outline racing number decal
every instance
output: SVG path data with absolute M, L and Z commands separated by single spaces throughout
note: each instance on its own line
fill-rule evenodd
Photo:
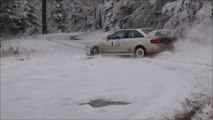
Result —
M 116 42 L 115 40 L 115 44 L 112 40 L 111 42 L 112 47 L 113 46 L 120 47 L 120 41 L 118 39 Z

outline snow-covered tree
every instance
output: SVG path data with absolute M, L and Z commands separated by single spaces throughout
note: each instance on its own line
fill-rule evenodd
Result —
M 94 29 L 105 29 L 106 32 L 112 29 L 127 28 L 141 28 L 145 27 L 158 28 L 165 28 L 176 29 L 182 32 L 183 27 L 187 26 L 191 26 L 192 24 L 196 23 L 210 19 L 212 20 L 212 0 L 48 0 L 47 5 L 48 31 L 55 33 L 56 32 L 84 31 Z M 15 34 L 22 32 L 28 34 L 33 34 L 39 31 L 41 23 L 41 0 L 0 0 L 0 27 L 1 29 L 0 34 L 14 33 Z
M 202 6 L 197 12 L 195 16 L 198 22 L 203 21 L 207 21 L 205 20 L 209 21 L 207 20 L 212 19 L 212 8 L 213 4 L 211 0 L 211 2 L 207 0 L 205 1 L 203 1 Z
M 50 11 L 51 16 L 50 20 L 51 24 L 50 26 L 52 26 L 55 30 L 57 32 L 66 32 L 67 30 L 66 24 L 67 20 L 67 12 L 69 11 L 64 10 L 67 8 L 64 8 L 63 1 L 64 0 L 54 0 L 52 4 L 49 6 L 52 7 L 52 11 Z
M 92 5 L 88 5 L 87 3 L 84 3 L 84 1 L 79 0 L 75 0 L 71 3 L 72 5 L 71 7 L 73 8 L 72 11 L 69 12 L 69 17 L 70 25 L 69 23 L 70 30 L 75 31 L 84 31 L 88 29 L 94 29 L 96 26 L 96 7 Z
M 151 12 L 150 8 L 151 4 L 150 5 L 149 1 L 137 1 L 135 2 L 129 2 L 123 3 L 125 4 L 121 6 L 120 11 L 121 9 L 124 14 L 124 15 L 123 19 L 119 22 L 122 24 L 120 24 L 121 28 L 137 28 L 148 27 L 148 23 L 147 21 L 149 17 L 150 14 L 151 16 Z
M 211 19 L 212 19 L 212 2 L 211 2 L 207 0 L 175 0 L 177 1 L 167 3 L 162 9 L 164 14 L 169 16 L 169 19 L 167 23 L 166 21 L 165 28 L 176 29 L 179 33 L 179 34 L 183 35 L 184 31 L 185 33 L 186 28 L 190 28 L 194 23 L 199 23 L 204 21 L 202 20 Z
M 131 15 L 135 9 L 139 6 L 136 2 L 132 1 L 124 0 L 105 0 L 102 6 L 102 18 L 103 28 L 107 31 L 114 28 L 123 28 L 123 26 L 129 26 L 125 24 L 128 19 L 129 15 Z M 132 22 L 128 24 L 130 24 L 133 22 L 131 21 Z
M 91 29 L 95 29 L 98 28 L 97 24 L 98 19 L 97 18 L 97 12 L 98 4 L 102 1 L 98 0 L 87 0 L 89 1 L 81 0 L 55 0 L 53 1 L 48 1 L 48 9 L 47 13 L 51 13 L 52 14 L 48 15 L 48 22 L 49 20 L 48 27 L 50 32 L 58 32 L 58 31 L 62 32 L 79 31 L 83 31 Z
M 0 13 L 1 11 L 0 20 L 1 22 L 0 26 L 1 30 L 0 34 L 5 35 L 3 36 L 11 34 L 16 35 L 20 33 L 23 34 L 23 33 L 32 34 L 38 31 L 39 24 L 38 23 L 38 18 L 35 12 L 36 10 L 29 0 L 21 0 L 23 1 L 17 0 L 2 0 L 1 2 Z
M 3 35 L 9 32 L 9 30 L 7 26 L 11 22 L 10 15 L 14 14 L 11 12 L 11 6 L 8 6 L 13 2 L 10 0 L 1 0 L 0 3 L 0 36 L 5 36 Z
M 19 31 L 23 31 L 24 29 L 24 16 L 21 11 L 20 6 L 21 8 L 21 3 L 20 5 L 19 1 L 15 0 L 2 0 L 0 6 L 1 4 L 0 10 L 1 8 L 0 12 L 1 12 L 0 18 L 1 24 L 1 34 L 15 34 L 19 32 Z
M 32 34 L 34 34 L 38 32 L 41 26 L 40 24 L 41 20 L 40 21 L 40 16 L 37 14 L 39 10 L 35 8 L 36 4 L 36 1 L 38 5 L 38 0 L 26 0 L 24 4 L 24 11 L 26 22 L 26 31 L 25 33 L 29 35 Z
M 126 0 L 105 0 L 105 1 L 103 4 L 104 27 L 106 30 L 106 31 L 111 29 L 114 28 L 130 28 L 149 27 L 157 27 L 162 28 L 163 26 L 161 23 L 163 18 L 165 18 L 165 16 L 162 16 L 162 10 L 161 12 L 162 7 L 168 2 L 173 0 L 167 0 L 161 1 L 163 0 L 157 0 L 150 2 L 150 0 L 130 0 L 132 1 Z

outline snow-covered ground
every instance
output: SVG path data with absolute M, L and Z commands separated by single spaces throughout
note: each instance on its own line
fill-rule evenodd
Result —
M 166 116 L 175 114 L 175 109 L 180 108 L 180 103 L 192 93 L 204 93 L 208 95 L 212 95 L 212 45 L 199 45 L 181 41 L 175 44 L 175 52 L 164 52 L 154 56 L 147 57 L 142 59 L 138 58 L 113 56 L 105 56 L 89 57 L 85 55 L 85 42 L 100 39 L 103 34 L 101 31 L 93 33 L 86 33 L 81 36 L 82 40 L 70 40 L 69 38 L 74 35 L 79 35 L 82 33 L 64 34 L 55 34 L 43 36 L 39 36 L 35 38 L 24 38 L 19 41 L 20 55 L 1 58 L 1 118 L 4 119 L 104 119 L 162 119 Z M 131 103 L 126 105 L 114 105 L 98 108 L 94 108 L 89 105 L 79 105 L 97 99 L 103 99 L 113 101 L 122 101 Z

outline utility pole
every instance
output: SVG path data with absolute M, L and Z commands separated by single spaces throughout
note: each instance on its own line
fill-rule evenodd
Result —
M 47 4 L 47 0 L 42 0 L 42 32 L 43 34 L 47 34 L 47 23 L 46 10 Z

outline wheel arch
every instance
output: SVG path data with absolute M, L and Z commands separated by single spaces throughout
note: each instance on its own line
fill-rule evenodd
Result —
M 145 52 L 146 55 L 147 52 L 145 47 L 144 47 L 145 46 L 140 44 L 134 47 L 134 51 L 135 53 L 138 48 L 142 48 Z
M 92 49 L 96 48 L 100 49 L 101 48 L 97 45 L 96 45 L 92 47 Z

